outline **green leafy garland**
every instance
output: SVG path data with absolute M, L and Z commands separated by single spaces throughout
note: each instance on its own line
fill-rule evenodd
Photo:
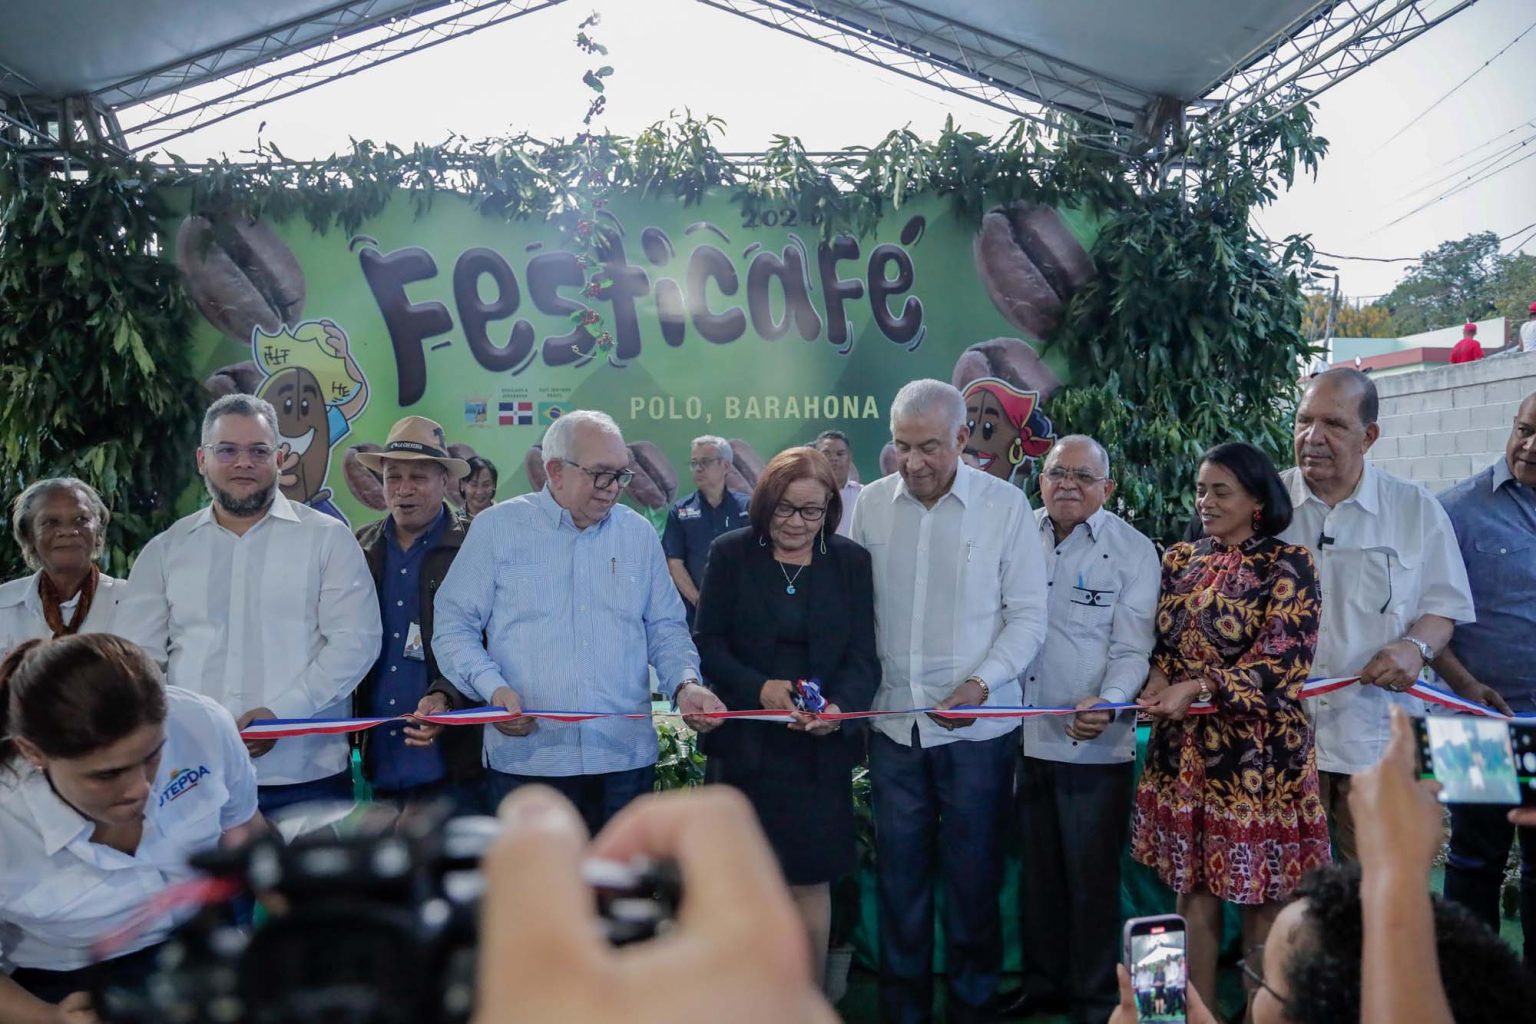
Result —
M 1250 439 L 1281 459 L 1299 362 L 1310 351 L 1299 327 L 1311 248 L 1304 237 L 1273 247 L 1249 228 L 1249 214 L 1327 152 L 1304 105 L 1265 123 L 1258 120 L 1175 156 L 1198 172 L 1164 182 L 1166 161 L 1125 159 L 1024 121 L 995 138 L 947 126 L 933 141 L 900 129 L 876 144 L 813 158 L 795 138 L 779 136 L 760 160 L 747 166 L 726 158 L 714 144 L 722 122 L 688 115 L 657 122 L 633 138 L 591 132 L 546 144 L 526 136 L 406 148 L 363 141 L 327 161 L 292 161 L 269 143 L 254 163 L 92 165 L 83 179 L 24 174 L 17 156 L 0 156 L 0 469 L 9 494 L 41 475 L 73 471 L 96 485 L 115 513 L 109 567 L 122 572 L 128 556 L 171 520 L 171 499 L 188 483 L 200 395 L 188 372 L 189 306 L 157 228 L 172 189 L 201 213 L 242 212 L 278 220 L 301 216 L 315 231 L 353 231 L 402 193 L 423 213 L 441 192 L 465 196 L 483 216 L 552 221 L 578 240 L 598 219 L 596 201 L 619 192 L 697 202 L 709 188 L 724 187 L 745 207 L 790 204 L 825 233 L 864 232 L 917 196 L 947 198 L 957 215 L 975 221 L 992 205 L 1017 199 L 1085 204 L 1106 219 L 1094 253 L 1102 274 L 1074 298 L 1065 329 L 1050 342 L 1074 368 L 1075 380 L 1051 402 L 1055 422 L 1097 435 L 1118 464 L 1123 507 L 1154 538 L 1175 539 L 1189 516 L 1198 452 L 1219 440 Z M 20 563 L 6 540 L 0 570 L 15 576 Z

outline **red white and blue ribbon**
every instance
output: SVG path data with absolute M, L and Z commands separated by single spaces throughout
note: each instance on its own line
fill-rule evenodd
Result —
M 604 719 L 647 720 L 657 717 L 683 717 L 679 711 L 620 713 L 588 711 L 559 711 L 527 710 L 516 714 L 497 707 L 482 707 L 431 715 L 326 719 L 272 719 L 253 722 L 240 733 L 245 740 L 270 740 L 303 735 L 338 735 L 362 731 L 393 722 L 419 721 L 448 726 L 480 726 L 527 718 L 548 722 L 575 723 Z M 812 714 L 815 719 L 826 721 L 847 721 L 916 714 L 926 714 L 950 718 L 1019 719 L 1077 714 L 1076 707 L 990 706 L 986 707 L 928 708 Z M 1418 681 L 1404 692 L 1449 710 L 1487 717 L 1506 718 L 1499 711 Z M 740 720 L 785 723 L 795 720 L 794 716 L 784 711 L 755 709 L 703 713 L 702 717 L 714 720 Z M 1301 699 L 1318 697 L 1358 683 L 1358 676 L 1307 680 L 1300 692 Z M 1214 713 L 1218 710 L 1212 703 L 1196 702 L 1187 711 L 1193 715 Z M 1093 709 L 1115 711 L 1138 709 L 1136 703 L 1108 703 Z

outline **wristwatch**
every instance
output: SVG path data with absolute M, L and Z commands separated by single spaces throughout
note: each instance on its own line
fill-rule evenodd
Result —
M 976 682 L 981 689 L 982 693 L 981 699 L 979 703 L 983 704 L 987 703 L 990 697 L 990 689 L 987 683 L 983 679 L 973 676 L 966 680 Z
M 1427 665 L 1433 661 L 1436 652 L 1429 644 L 1413 636 L 1404 636 L 1401 639 L 1413 645 L 1419 652 L 1425 665 Z
M 1208 680 L 1202 678 L 1200 681 L 1200 689 L 1197 695 L 1197 701 L 1207 703 L 1211 702 L 1213 695 Z

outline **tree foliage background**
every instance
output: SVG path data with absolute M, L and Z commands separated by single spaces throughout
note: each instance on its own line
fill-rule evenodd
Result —
M 1501 254 L 1499 236 L 1491 230 L 1447 241 L 1424 253 L 1389 293 L 1366 305 L 1342 304 L 1336 312 L 1333 335 L 1337 337 L 1398 337 L 1503 316 L 1512 332 L 1528 318 L 1528 306 L 1536 300 L 1536 256 L 1521 253 Z M 1326 293 L 1310 292 L 1303 326 L 1309 338 L 1323 337 L 1330 299 Z M 1483 339 L 1484 348 L 1497 347 L 1504 339 Z
M 82 179 L 31 172 L 20 160 L 0 158 L 0 492 L 8 505 L 25 485 L 43 477 L 65 475 L 83 478 L 101 493 L 112 513 L 103 570 L 115 575 L 125 575 L 133 553 L 174 519 L 174 503 L 193 474 L 193 439 L 204 396 L 189 372 L 190 310 L 175 265 L 163 255 L 163 206 L 153 184 L 160 172 L 149 164 L 95 164 Z M 24 570 L 8 528 L 0 536 L 0 572 L 6 580 Z
M 523 137 L 405 148 L 364 141 L 325 161 L 294 161 L 267 145 L 255 163 L 96 164 L 70 178 L 30 173 L 14 155 L 0 162 L 0 473 L 8 496 L 44 474 L 75 473 L 98 487 L 114 513 L 108 571 L 123 573 L 133 552 L 174 517 L 173 502 L 190 481 L 197 420 L 206 397 L 188 372 L 189 306 L 160 230 L 170 190 L 196 212 L 303 218 L 317 230 L 351 230 L 402 191 L 424 212 L 443 191 L 466 195 L 486 217 L 545 218 L 568 232 L 590 219 L 594 204 L 619 191 L 697 201 L 709 187 L 725 187 L 743 205 L 792 202 L 826 233 L 866 230 L 920 194 L 948 199 L 958 216 L 976 221 L 992 205 L 1016 199 L 1086 204 L 1105 219 L 1094 253 L 1102 274 L 1074 297 L 1063 331 L 1045 342 L 1061 351 L 1077 376 L 1051 403 L 1056 422 L 1100 436 L 1120 469 L 1122 509 L 1155 538 L 1176 538 L 1188 519 L 1199 452 L 1220 440 L 1249 439 L 1283 460 L 1299 364 L 1310 352 L 1301 324 L 1311 250 L 1305 237 L 1270 244 L 1251 230 L 1248 216 L 1327 152 L 1305 104 L 1286 112 L 1261 112 L 1200 144 L 1130 159 L 1024 121 L 995 139 L 947 125 L 935 140 L 892 131 L 879 144 L 812 158 L 796 138 L 778 137 L 758 164 L 732 163 L 715 145 L 721 122 L 687 116 L 660 121 L 634 138 L 587 132 L 547 144 Z M 8 578 L 21 567 L 9 535 L 0 540 L 0 572 Z

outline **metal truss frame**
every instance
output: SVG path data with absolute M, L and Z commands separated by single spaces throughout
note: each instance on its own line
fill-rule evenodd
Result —
M 98 92 L 95 96 L 123 112 L 131 150 L 139 153 L 270 102 L 282 99 L 560 3 L 566 0 L 419 0 L 410 4 L 394 0 L 354 0 L 317 15 Z
M 1061 121 L 1047 115 L 1053 110 L 1074 114 L 1105 127 L 1103 132 L 1087 132 L 1117 150 L 1156 98 L 1143 91 L 953 19 L 931 13 L 903 0 L 840 0 L 835 4 L 815 0 L 698 0 L 713 7 L 1019 117 L 1064 131 Z M 1130 104 L 1113 98 L 1117 95 L 1134 97 Z
M 78 96 L 54 98 L 39 95 L 34 85 L 23 75 L 4 65 L 0 65 L 0 146 L 33 156 L 48 158 L 67 157 L 90 151 L 118 158 L 127 156 L 128 149 L 115 114 L 96 105 L 88 97 Z
M 1425 11 L 1435 0 L 1320 0 L 1307 13 L 1253 49 L 1232 71 L 1192 98 L 1159 97 L 958 22 L 924 11 L 905 0 L 698 0 L 705 3 L 1006 112 L 1068 130 L 1043 113 L 1050 108 L 1078 116 L 1077 136 L 1121 152 L 1157 146 L 1169 132 L 1211 133 L 1240 118 L 1257 116 L 1255 125 L 1279 117 L 1472 5 L 1477 0 L 1451 0 L 1447 8 L 1432 16 Z
M 1332 87 L 1472 5 L 1477 0 L 1454 0 L 1442 11 L 1430 17 L 1426 10 L 1434 0 L 1326 0 L 1298 21 L 1277 33 L 1243 58 L 1237 70 L 1211 85 L 1202 96 L 1193 100 L 1189 115 L 1191 135 L 1213 132 L 1242 117 L 1262 111 L 1255 125 L 1277 118 Z
M 1244 117 L 1258 124 L 1284 114 L 1472 5 L 1477 0 L 1320 0 L 1304 15 L 1257 46 L 1230 72 L 1195 97 L 1160 97 L 902 0 L 698 0 L 708 5 L 951 93 L 1122 153 L 1145 152 L 1172 134 L 1209 135 Z M 0 144 L 45 155 L 93 149 L 112 155 L 136 154 L 260 106 L 559 3 L 565 0 L 344 0 L 308 16 L 79 97 L 42 97 L 23 76 L 0 65 Z M 1438 2 L 1446 6 L 1433 16 L 1426 10 Z

